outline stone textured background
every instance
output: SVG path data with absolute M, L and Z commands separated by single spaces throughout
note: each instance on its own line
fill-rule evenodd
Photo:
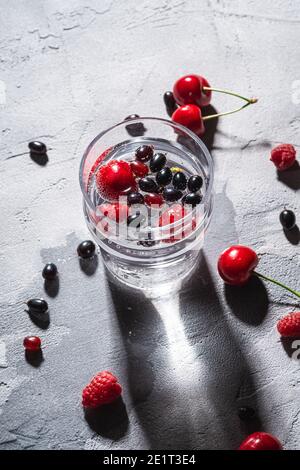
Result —
M 299 211 L 300 169 L 296 168 L 279 177 L 269 158 L 270 148 L 282 140 L 299 146 L 300 117 L 299 78 L 300 4 L 293 1 L 151 0 L 9 0 L 0 0 L 0 87 L 1 109 L 0 143 L 1 259 L 0 376 L 0 436 L 2 449 L 235 449 L 247 433 L 260 429 L 276 434 L 287 449 L 300 449 L 299 361 L 291 358 L 291 343 L 282 344 L 274 326 L 279 317 L 299 307 L 293 297 L 272 286 L 253 281 L 242 290 L 225 288 L 216 272 L 216 260 L 221 250 L 234 242 L 252 245 L 261 256 L 260 270 L 299 288 L 299 235 L 286 239 L 277 218 L 284 205 Z M 194 276 L 180 292 L 168 298 L 153 301 L 114 285 L 107 280 L 101 260 L 90 270 L 81 270 L 75 250 L 79 241 L 88 237 L 82 213 L 78 176 L 79 161 L 86 146 L 99 131 L 121 120 L 130 113 L 166 117 L 162 95 L 180 75 L 191 72 L 205 75 L 213 85 L 228 88 L 259 97 L 259 103 L 236 115 L 219 120 L 212 149 L 216 172 L 214 217 L 208 234 L 202 262 Z M 84 415 L 80 402 L 81 390 L 93 374 L 102 369 L 114 370 L 124 387 L 124 401 L 98 418 Z M 35 325 L 24 311 L 24 300 L 43 295 L 50 304 L 50 325 Z M 39 365 L 25 361 L 22 340 L 27 334 L 37 334 L 44 340 L 43 359 Z M 59 270 L 59 292 L 44 291 L 41 270 L 46 261 L 56 262 Z M 48 163 L 41 167 L 27 155 L 27 142 L 37 138 L 49 145 Z M 256 408 L 258 419 L 247 426 L 240 422 L 235 410 L 244 403 Z M 217 109 L 227 110 L 236 104 L 235 99 L 215 94 L 213 102 Z

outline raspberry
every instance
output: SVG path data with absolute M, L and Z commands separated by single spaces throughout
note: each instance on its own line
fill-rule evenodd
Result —
M 294 147 L 290 144 L 281 144 L 274 148 L 271 152 L 271 157 L 270 159 L 274 164 L 279 171 L 285 170 L 291 167 L 294 163 L 296 159 L 296 151 Z
M 277 329 L 281 336 L 286 337 L 300 337 L 300 312 L 295 312 L 287 315 L 278 321 L 277 325 Z
M 94 376 L 89 384 L 83 389 L 82 396 L 82 405 L 87 408 L 96 408 L 99 406 L 112 403 L 114 401 L 121 395 L 122 391 L 121 385 L 117 382 L 117 378 L 111 373 L 107 371 L 103 371 Z
M 126 220 L 128 216 L 128 206 L 125 204 L 120 203 L 116 202 L 117 203 L 104 203 L 97 207 L 98 213 L 100 212 L 106 217 L 113 221 L 116 221 L 117 223 L 122 222 Z

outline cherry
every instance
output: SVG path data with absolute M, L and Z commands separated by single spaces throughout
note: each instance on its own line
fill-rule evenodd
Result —
M 182 125 L 193 131 L 196 135 L 202 135 L 205 131 L 203 119 L 201 111 L 199 107 L 193 104 L 187 104 L 189 105 L 180 106 L 172 115 L 172 119 L 173 121 Z
M 96 178 L 97 187 L 100 194 L 104 199 L 112 200 L 116 200 L 121 196 L 133 191 L 136 187 L 136 183 L 133 172 L 129 163 L 121 160 L 113 160 L 108 163 L 100 168 L 97 173 Z
M 134 161 L 130 163 L 130 165 L 132 170 L 135 175 L 142 178 L 144 177 L 148 174 L 149 170 L 148 166 L 145 164 L 139 161 Z
M 247 246 L 235 245 L 228 248 L 220 255 L 217 266 L 219 274 L 221 277 L 227 284 L 240 286 L 246 283 L 252 275 L 256 275 L 264 280 L 269 281 L 287 290 L 298 297 L 300 297 L 300 293 L 292 289 L 278 281 L 264 275 L 254 270 L 258 264 L 259 261 L 256 252 Z
M 35 336 L 29 336 L 24 338 L 23 343 L 24 347 L 26 351 L 39 351 L 41 347 L 41 340 L 39 337 Z
M 209 105 L 211 98 L 212 93 L 210 89 L 205 90 L 205 86 L 206 87 L 210 88 L 208 81 L 203 77 L 199 75 L 192 75 L 194 74 L 184 76 L 177 80 L 174 85 L 173 90 L 174 97 L 177 103 L 181 105 L 191 104 L 195 104 L 200 107 Z
M 239 450 L 255 450 L 259 451 L 268 450 L 282 450 L 282 445 L 279 440 L 275 437 L 268 433 L 262 432 L 255 432 L 247 437 L 242 443 L 239 448 Z
M 146 194 L 144 198 L 145 204 L 150 207 L 153 206 L 157 206 L 159 207 L 163 205 L 164 201 L 163 197 L 161 194 L 149 193 L 151 194 Z

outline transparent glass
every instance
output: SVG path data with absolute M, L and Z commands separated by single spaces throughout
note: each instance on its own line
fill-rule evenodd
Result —
M 213 206 L 213 164 L 209 151 L 200 139 L 192 132 L 180 125 L 164 119 L 146 117 L 123 122 L 100 133 L 90 144 L 84 153 L 80 168 L 80 183 L 83 196 L 83 209 L 88 227 L 100 248 L 105 265 L 112 275 L 120 281 L 135 288 L 161 292 L 174 284 L 182 281 L 194 268 L 204 241 L 204 236 L 210 220 Z M 184 212 L 180 220 L 170 218 L 170 223 L 160 226 L 159 218 L 170 205 L 166 205 L 154 211 L 143 228 L 135 227 L 129 230 L 127 224 L 119 224 L 114 220 L 108 219 L 99 208 L 105 203 L 97 189 L 95 176 L 100 167 L 112 160 L 134 161 L 134 151 L 142 144 L 153 145 L 155 153 L 165 153 L 168 167 L 178 167 L 188 176 L 199 174 L 203 177 L 202 200 L 199 205 Z

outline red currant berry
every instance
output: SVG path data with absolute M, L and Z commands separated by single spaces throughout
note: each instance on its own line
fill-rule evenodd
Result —
M 130 163 L 131 169 L 135 175 L 142 178 L 146 176 L 147 175 L 149 171 L 148 166 L 143 163 L 139 161 L 134 161 Z
M 144 200 L 146 205 L 151 207 L 152 206 L 157 206 L 159 207 L 163 205 L 164 204 L 164 200 L 161 194 L 150 193 L 145 195 Z
M 26 351 L 39 351 L 41 347 L 41 340 L 39 337 L 35 336 L 29 336 L 24 338 L 23 344 Z
M 177 80 L 173 88 L 173 92 L 176 102 L 181 105 L 191 104 L 195 104 L 201 107 L 209 105 L 211 98 L 211 90 L 203 90 L 203 87 L 210 87 L 209 83 L 204 77 L 197 75 L 186 75 Z
M 202 135 L 205 131 L 205 129 L 202 117 L 201 111 L 199 107 L 193 104 L 189 104 L 184 106 L 181 106 L 173 113 L 172 118 L 173 121 L 182 125 L 186 127 L 198 135 Z

